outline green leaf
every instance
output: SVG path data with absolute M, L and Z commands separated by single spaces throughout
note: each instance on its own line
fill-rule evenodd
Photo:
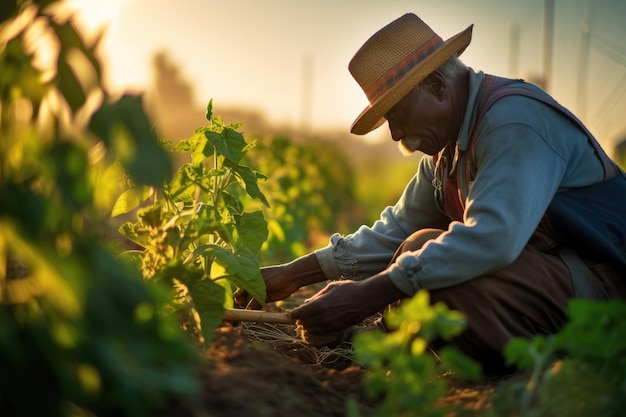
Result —
M 256 173 L 248 167 L 240 165 L 236 165 L 231 167 L 235 173 L 237 178 L 243 186 L 250 197 L 260 200 L 263 204 L 269 207 L 269 203 L 264 195 L 261 191 L 257 184 L 258 178 Z
M 192 297 L 193 303 L 201 319 L 201 325 L 202 333 L 205 339 L 205 344 L 209 343 L 213 335 L 215 328 L 221 323 L 224 311 L 223 303 L 224 301 L 224 288 L 210 280 L 201 280 L 193 283 L 188 287 L 190 296 Z
M 138 225 L 128 222 L 119 227 L 119 232 L 124 236 L 133 242 L 143 247 L 147 247 L 151 242 L 149 231 L 146 227 L 142 225 Z
M 92 48 L 87 47 L 82 38 L 71 21 L 60 24 L 52 22 L 50 24 L 59 39 L 60 48 L 58 56 L 57 67 L 56 83 L 61 93 L 65 98 L 74 113 L 85 104 L 88 93 L 94 88 L 98 86 L 101 75 L 101 70 L 100 65 L 93 52 Z M 82 60 L 79 64 L 75 60 L 81 56 Z
M 224 205 L 233 216 L 241 214 L 244 208 L 242 202 L 235 196 L 224 190 L 219 194 L 221 200 L 223 201 Z
M 36 192 L 30 181 L 19 183 L 9 181 L 4 183 L 0 182 L 0 199 L 3 203 L 0 206 L 0 219 L 8 219 L 12 222 L 15 221 L 22 226 L 22 232 L 27 234 L 30 239 L 36 240 L 45 227 L 48 215 L 47 211 L 48 205 L 46 199 L 40 194 Z
M 193 150 L 192 155 L 192 160 L 191 164 L 195 167 L 203 166 L 205 160 L 213 155 L 214 151 L 213 147 L 209 145 L 207 138 L 205 134 L 199 134 L 196 140 L 196 146 Z
M 61 142 L 51 147 L 46 153 L 46 157 L 58 190 L 65 204 L 74 209 L 79 210 L 92 203 L 92 188 L 88 176 L 84 174 L 88 172 L 89 166 L 87 154 L 82 148 L 77 145 L 70 142 Z
M 224 299 L 222 300 L 224 308 L 234 308 L 234 302 L 233 293 L 236 288 L 233 288 L 233 284 L 229 280 L 225 279 L 219 279 L 221 280 L 214 281 L 216 284 L 222 286 L 224 290 Z
M 206 131 L 205 135 L 210 145 L 214 147 L 216 152 L 224 157 L 225 159 L 233 164 L 237 164 L 245 153 L 244 150 L 246 143 L 242 134 L 230 128 L 225 128 L 219 133 L 212 131 Z
M 94 53 L 95 45 L 91 46 L 87 46 L 79 33 L 74 26 L 71 20 L 66 23 L 58 24 L 51 22 L 51 25 L 60 41 L 61 45 L 61 55 L 66 56 L 70 50 L 75 49 L 81 52 L 88 60 L 96 74 L 97 78 L 100 79 L 101 75 L 101 69 L 100 64 Z M 101 38 L 96 38 L 95 42 L 97 43 Z
M 155 186 L 160 189 L 166 181 L 170 180 L 172 176 L 172 163 L 167 153 L 157 140 L 150 123 L 143 109 L 140 96 L 125 95 L 116 102 L 104 104 L 92 117 L 89 124 L 89 130 L 101 138 L 115 153 L 124 167 L 135 181 L 136 183 Z
M 230 152 L 231 158 L 226 157 L 231 160 L 230 161 L 234 163 L 238 163 L 245 154 L 248 147 L 246 142 L 242 133 L 229 127 L 224 129 L 223 134 L 225 138 L 226 144 Z
M 86 95 L 82 88 L 82 87 L 68 63 L 60 59 L 58 64 L 57 75 L 55 80 L 61 93 L 74 113 L 84 105 L 86 101 Z
M 436 332 L 445 340 L 450 340 L 461 333 L 466 327 L 466 321 L 462 313 L 458 311 L 450 310 L 448 308 L 444 303 L 436 303 L 433 307 L 437 314 L 435 319 L 434 326 Z
M 164 207 L 160 204 L 155 204 L 138 210 L 137 216 L 141 223 L 145 225 L 150 227 L 155 228 L 159 227 L 163 222 L 166 213 L 164 213 Z
M 18 6 L 18 0 L 5 0 L 0 3 L 0 23 L 2 23 L 16 15 L 19 9 Z
M 127 190 L 120 195 L 115 203 L 111 213 L 111 217 L 115 217 L 127 213 L 136 208 L 148 199 L 153 193 L 153 189 L 150 187 L 141 187 L 137 188 L 132 188 Z
M 179 152 L 192 152 L 196 148 L 198 143 L 198 139 L 204 135 L 198 135 L 197 132 L 189 138 L 180 140 L 174 147 L 172 151 Z
M 357 359 L 359 363 L 369 368 L 377 368 L 383 366 L 391 353 L 384 341 L 385 339 L 385 335 L 379 331 L 374 330 L 367 331 L 356 333 L 354 337 L 355 353 Z
M 215 212 L 210 205 L 201 204 L 196 211 L 197 216 L 194 221 L 189 222 L 187 225 L 186 234 L 194 238 L 198 238 L 203 235 L 207 235 L 212 233 L 217 232 L 223 228 L 222 223 L 217 220 L 215 216 Z
M 212 99 L 208 102 L 205 115 L 206 120 L 211 121 L 213 116 L 212 115 L 212 109 L 213 101 Z
M 571 300 L 568 306 L 568 314 L 569 320 L 559 334 L 554 338 L 558 347 L 576 356 L 601 366 L 608 360 L 612 360 L 623 355 L 626 350 L 626 303 L 620 300 L 604 301 L 594 301 L 581 299 Z
M 246 290 L 249 294 L 263 305 L 265 304 L 266 294 L 266 290 L 265 283 L 261 274 L 258 261 L 254 255 L 246 248 L 241 248 L 235 253 L 236 265 L 231 265 L 237 274 L 229 276 L 229 280 L 232 282 L 238 287 Z
M 479 363 L 465 355 L 455 348 L 449 347 L 444 347 L 437 352 L 441 360 L 440 368 L 444 370 L 452 370 L 455 375 L 462 378 L 474 380 L 478 380 L 481 378 L 482 370 L 481 366 Z
M 235 217 L 236 221 L 236 227 L 233 233 L 235 247 L 238 248 L 244 246 L 254 254 L 258 253 L 268 236 L 268 226 L 262 212 L 258 211 L 251 213 L 244 213 L 241 215 Z
M 238 287 L 244 289 L 254 298 L 263 304 L 266 297 L 265 284 L 261 275 L 259 265 L 255 256 L 246 248 L 242 248 L 235 253 L 223 247 L 212 244 L 205 244 L 198 247 L 194 253 L 194 258 L 201 255 L 215 257 L 215 262 L 223 266 L 227 273 L 225 277 L 214 277 L 227 279 Z
M 188 201 L 193 199 L 196 189 L 196 185 L 193 178 L 195 175 L 192 168 L 189 164 L 183 164 L 178 170 L 166 188 L 168 194 L 171 199 L 176 202 L 181 201 Z
M 217 132 L 213 130 L 208 130 L 204 132 L 204 134 L 207 140 L 207 143 L 204 150 L 206 156 L 212 155 L 214 152 L 225 157 L 229 160 L 231 157 L 228 148 L 225 142 L 225 139 L 222 133 Z
M 515 338 L 508 342 L 505 347 L 503 352 L 508 365 L 514 365 L 522 369 L 532 369 L 534 362 L 533 358 L 529 353 L 529 349 L 531 345 L 531 340 L 518 338 Z

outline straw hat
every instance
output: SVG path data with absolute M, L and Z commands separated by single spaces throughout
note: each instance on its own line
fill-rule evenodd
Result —
M 470 43 L 473 25 L 444 42 L 433 30 L 414 14 L 409 13 L 392 22 L 374 34 L 357 52 L 350 62 L 349 71 L 365 93 L 370 103 L 368 107 L 359 115 L 352 125 L 351 132 L 358 135 L 363 135 L 378 127 L 385 121 L 384 115 L 420 82 L 455 54 L 460 55 Z

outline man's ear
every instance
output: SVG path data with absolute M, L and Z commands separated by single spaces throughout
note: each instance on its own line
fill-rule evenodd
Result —
M 444 76 L 438 71 L 434 71 L 425 79 L 425 83 L 428 89 L 433 95 L 439 99 L 443 98 L 446 88 L 446 80 Z

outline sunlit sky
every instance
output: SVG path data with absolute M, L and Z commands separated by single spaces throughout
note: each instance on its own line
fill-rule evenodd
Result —
M 106 23 L 107 29 L 102 45 L 106 63 L 106 79 L 114 90 L 141 90 L 149 87 L 153 78 L 152 59 L 157 52 L 165 51 L 180 68 L 181 75 L 193 85 L 195 97 L 201 107 L 212 97 L 216 106 L 237 106 L 258 110 L 272 122 L 297 126 L 307 121 L 313 130 L 336 127 L 347 130 L 354 119 L 366 105 L 366 98 L 347 70 L 348 62 L 365 40 L 384 25 L 407 12 L 415 12 L 445 40 L 474 23 L 473 41 L 461 58 L 469 67 L 498 75 L 527 78 L 542 74 L 543 0 L 317 0 L 71 0 L 71 4 L 79 8 L 81 21 L 90 31 Z M 554 51 L 551 81 L 547 88 L 558 100 L 580 116 L 605 147 L 611 151 L 618 138 L 626 135 L 626 85 L 625 46 L 608 57 L 594 35 L 617 37 L 622 45 L 626 44 L 626 31 L 622 28 L 626 18 L 626 8 L 622 0 L 554 0 Z M 581 47 L 581 27 L 588 7 L 592 8 L 587 88 L 581 90 L 577 81 Z M 517 72 L 511 73 L 511 27 L 519 26 L 519 51 Z M 387 133 L 382 127 L 369 135 L 376 138 Z M 587 95 L 586 106 L 578 104 L 581 91 Z

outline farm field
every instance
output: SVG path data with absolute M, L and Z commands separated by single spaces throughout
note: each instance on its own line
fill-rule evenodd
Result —
M 329 348 L 318 349 L 305 343 L 296 335 L 294 326 L 282 325 L 270 325 L 242 323 L 238 324 L 225 323 L 216 329 L 214 338 L 206 356 L 208 362 L 199 370 L 203 388 L 198 406 L 201 411 L 200 415 L 230 417 L 246 415 L 286 417 L 299 416 L 371 416 L 380 402 L 370 398 L 365 392 L 363 380 L 367 370 L 352 360 L 344 347 L 335 356 Z M 497 385 L 506 378 L 488 379 L 478 382 L 451 379 L 447 395 L 441 398 L 441 404 L 455 407 L 458 416 L 476 416 L 485 411 Z M 189 414 L 189 403 L 170 404 L 165 414 L 185 416 Z M 321 286 L 317 285 L 301 289 L 289 303 L 302 301 Z M 281 307 L 269 306 L 270 311 L 283 311 Z M 265 328 L 268 332 L 259 336 L 258 328 Z M 358 408 L 360 414 L 349 414 Z
M 327 243 L 330 232 L 346 233 L 378 217 L 371 207 L 392 204 L 402 190 L 386 183 L 404 183 L 413 173 L 416 162 L 406 158 L 391 169 L 371 168 L 383 155 L 382 148 L 366 148 L 343 140 L 343 148 L 329 146 L 332 140 L 294 141 L 283 135 L 256 138 L 243 135 L 240 122 L 227 124 L 208 101 L 202 125 L 185 130 L 188 137 L 175 141 L 159 134 L 140 94 L 109 95 L 94 44 L 84 41 L 71 22 L 54 15 L 47 8 L 57 0 L 8 2 L 0 15 L 0 310 L 0 416 L 99 417 L 347 416 L 510 417 L 622 417 L 626 404 L 626 303 L 573 300 L 568 311 L 571 320 L 559 335 L 511 341 L 504 356 L 523 371 L 507 378 L 480 378 L 476 364 L 453 349 L 440 349 L 437 359 L 427 347 L 435 338 L 451 339 L 467 325 L 462 315 L 441 304 L 431 305 L 427 290 L 420 291 L 386 314 L 392 333 L 362 332 L 354 335 L 354 343 L 319 349 L 303 343 L 292 326 L 224 322 L 224 311 L 234 307 L 234 293 L 241 288 L 260 302 L 267 298 L 261 267 L 287 262 Z M 322 283 L 300 289 L 292 298 L 265 306 L 269 311 L 289 311 L 322 288 Z M 55 59 L 39 61 L 56 44 Z M 44 44 L 31 41 L 45 32 Z

